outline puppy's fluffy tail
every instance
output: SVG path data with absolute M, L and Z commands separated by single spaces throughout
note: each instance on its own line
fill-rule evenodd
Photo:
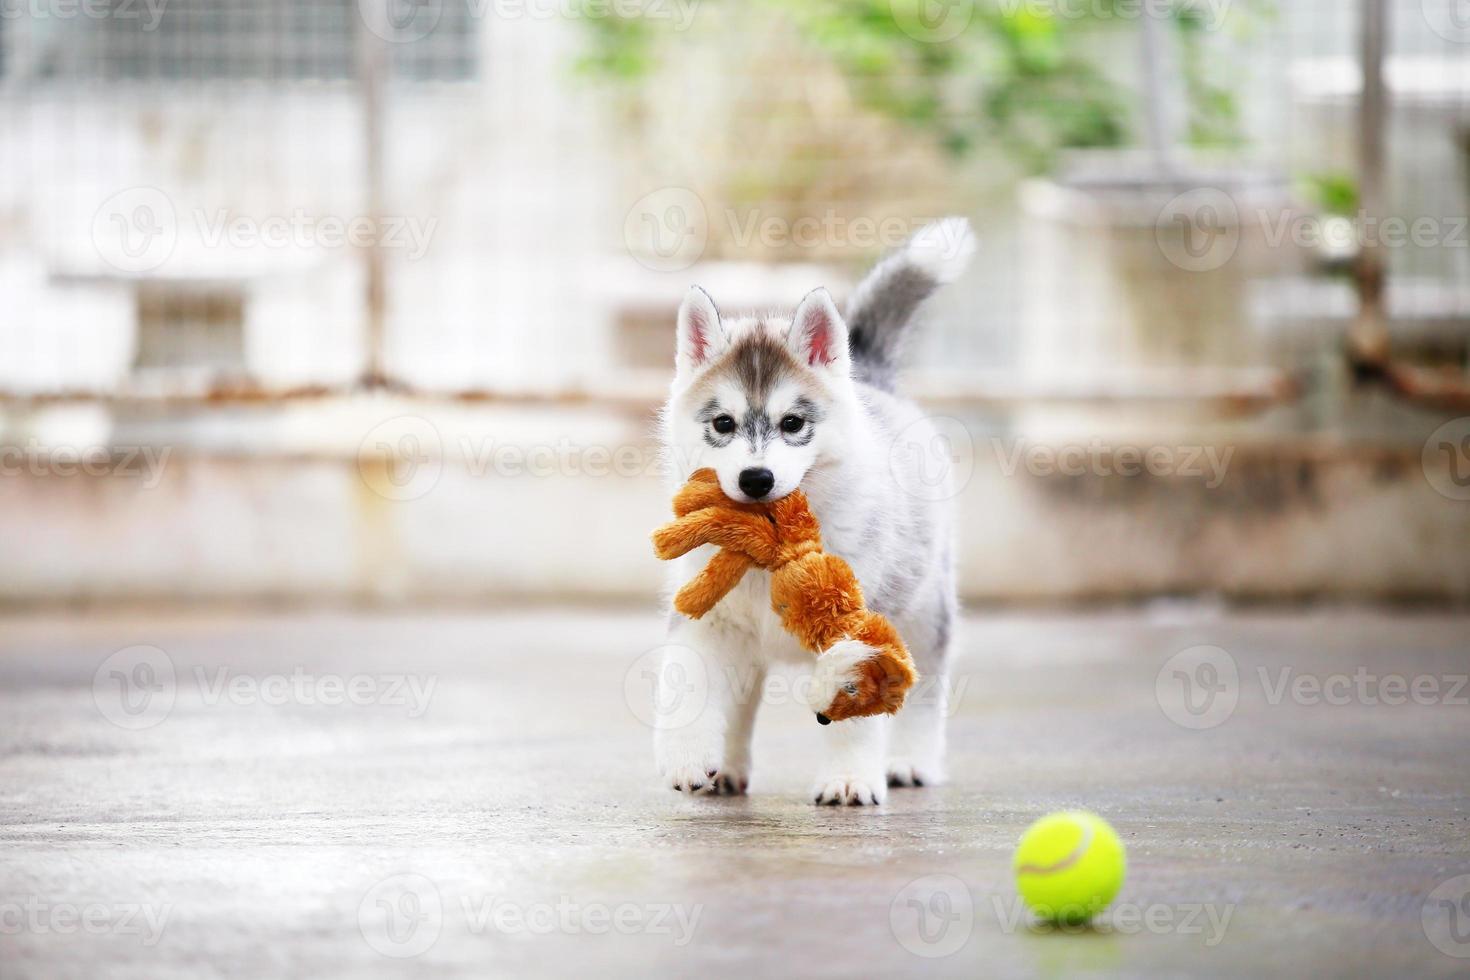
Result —
M 899 250 L 881 260 L 856 288 L 848 304 L 846 316 L 855 375 L 861 380 L 885 390 L 894 390 L 900 353 L 908 326 L 922 303 L 941 286 L 954 280 L 965 270 L 977 246 L 968 220 L 962 217 L 946 217 L 924 227 Z

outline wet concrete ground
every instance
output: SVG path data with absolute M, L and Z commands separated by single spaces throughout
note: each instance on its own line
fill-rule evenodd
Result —
M 13 614 L 0 618 L 0 974 L 5 977 L 418 976 L 597 976 L 1160 975 L 1466 975 L 1470 955 L 1470 616 L 1339 611 L 1238 614 L 1162 607 L 1110 614 L 976 614 L 959 637 L 949 785 L 893 792 L 883 808 L 816 808 L 808 802 L 816 724 L 778 685 L 762 710 L 751 793 L 743 799 L 685 799 L 654 784 L 642 654 L 661 638 L 656 616 L 552 609 L 512 614 Z M 1090 807 L 1114 823 L 1130 850 L 1129 876 L 1116 905 L 1085 933 L 1046 932 L 1017 907 L 1008 871 L 1014 841 L 1035 816 L 1066 807 Z

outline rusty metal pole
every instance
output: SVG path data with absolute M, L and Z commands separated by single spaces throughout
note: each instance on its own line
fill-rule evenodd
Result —
M 1358 119 L 1358 147 L 1360 215 L 1364 220 L 1381 220 L 1385 204 L 1385 188 L 1387 95 L 1383 70 L 1388 31 L 1385 0 L 1363 0 L 1360 45 L 1362 87 Z M 1379 375 L 1386 366 L 1391 349 L 1385 306 L 1386 265 L 1382 249 L 1373 240 L 1375 236 L 1365 234 L 1355 271 L 1359 303 L 1357 316 L 1349 335 L 1349 358 L 1358 375 Z
M 386 384 L 384 364 L 384 341 L 386 298 L 386 270 L 380 236 L 384 191 L 384 94 L 388 70 L 387 42 L 370 28 L 364 16 L 359 16 L 356 49 L 359 106 L 362 120 L 364 197 L 365 215 L 372 228 L 370 242 L 363 250 L 366 315 L 365 323 L 366 351 L 363 382 L 369 388 Z

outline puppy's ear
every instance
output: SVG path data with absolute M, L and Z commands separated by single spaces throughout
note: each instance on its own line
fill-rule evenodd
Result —
M 789 349 L 802 363 L 842 375 L 850 373 L 850 361 L 847 329 L 826 288 L 817 288 L 806 295 L 798 306 L 788 331 L 786 342 Z
M 691 286 L 679 310 L 677 321 L 676 369 L 679 376 L 688 375 L 726 350 L 729 345 L 717 308 L 708 294 L 698 286 Z

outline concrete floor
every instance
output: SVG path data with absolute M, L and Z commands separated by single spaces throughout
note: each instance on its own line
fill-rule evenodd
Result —
M 0 619 L 0 977 L 400 976 L 686 975 L 721 976 L 1339 974 L 1466 975 L 1470 943 L 1470 907 L 1470 821 L 1470 690 L 1453 688 L 1470 667 L 1470 616 L 1340 611 L 1236 614 L 1166 606 L 1118 614 L 977 614 L 960 634 L 949 785 L 893 792 L 884 808 L 814 808 L 807 800 L 816 727 L 808 713 L 775 692 L 757 736 L 754 784 L 746 799 L 687 799 L 656 787 L 633 667 L 661 635 L 653 615 L 551 610 L 510 614 L 13 614 Z M 1017 919 L 1008 867 L 1014 842 L 1030 820 L 1050 810 L 1082 806 L 1109 818 L 1129 846 L 1129 877 L 1116 906 L 1089 932 L 1048 933 Z M 1194 715 L 1175 702 L 1176 670 L 1213 684 L 1226 700 Z M 1438 685 L 1431 704 L 1399 704 L 1390 674 Z M 108 656 L 138 643 L 163 649 L 176 675 L 172 689 L 148 651 Z M 122 708 L 115 671 L 156 692 Z M 1221 648 L 1203 667 L 1169 658 L 1200 643 Z M 339 682 L 367 703 L 336 704 Z M 1313 679 L 1327 685 L 1338 705 L 1312 696 Z

